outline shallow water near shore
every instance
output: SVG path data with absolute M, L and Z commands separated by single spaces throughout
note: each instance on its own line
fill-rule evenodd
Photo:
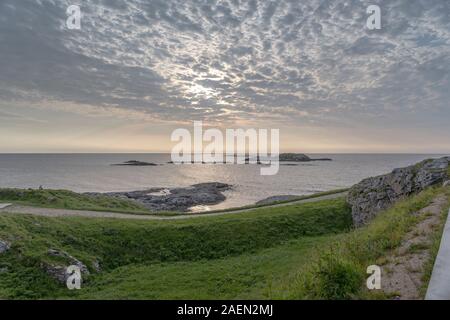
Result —
M 228 199 L 213 207 L 199 206 L 198 211 L 228 208 L 251 204 L 271 196 L 280 195 L 306 195 L 350 186 L 367 177 L 386 173 L 395 168 L 410 165 L 425 159 L 441 157 L 447 155 L 401 154 L 307 154 L 314 158 L 330 158 L 334 161 L 305 162 L 294 165 L 281 165 L 278 174 L 271 176 L 261 176 L 259 165 L 208 164 L 197 164 L 175 165 L 166 163 L 170 160 L 170 154 L 0 154 L 0 187 L 37 188 L 67 189 L 79 192 L 108 192 L 140 190 L 155 187 L 185 187 L 198 183 L 217 181 L 233 185 L 232 190 L 224 192 Z M 158 166 L 111 166 L 111 164 L 124 162 L 130 160 L 135 160 L 163 164 Z

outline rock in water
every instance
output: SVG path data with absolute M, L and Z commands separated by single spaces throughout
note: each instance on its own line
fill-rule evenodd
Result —
M 279 156 L 279 161 L 299 162 L 306 162 L 311 161 L 311 158 L 310 158 L 304 154 L 292 153 L 281 153 Z
M 187 211 L 192 207 L 200 205 L 212 205 L 217 204 L 225 200 L 226 196 L 222 193 L 232 187 L 227 184 L 216 182 L 212 182 L 210 183 L 202 183 L 183 188 L 155 188 L 144 190 L 125 192 L 118 192 L 106 193 L 105 195 L 116 197 L 123 199 L 134 200 L 140 203 L 151 211 Z M 98 195 L 95 193 L 87 193 L 91 195 Z
M 353 221 L 354 225 L 358 227 L 367 223 L 382 210 L 386 209 L 395 202 L 402 198 L 421 191 L 428 187 L 442 182 L 447 179 L 447 170 L 449 166 L 450 156 L 438 159 L 430 159 L 408 167 L 395 169 L 392 173 L 375 177 L 365 179 L 351 188 L 347 197 L 347 202 L 351 205 Z
M 283 153 L 279 154 L 279 161 L 282 162 L 301 162 L 320 161 L 330 161 L 333 159 L 327 158 L 314 158 L 316 159 L 311 158 L 304 154 L 298 153 Z
M 111 164 L 114 166 L 157 166 L 158 164 L 146 162 L 134 160 L 130 160 L 122 163 L 116 164 Z

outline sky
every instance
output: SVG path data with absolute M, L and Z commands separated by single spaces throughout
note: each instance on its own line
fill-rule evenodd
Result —
M 192 128 L 195 119 L 212 128 L 253 128 L 280 129 L 280 151 L 319 153 L 334 152 L 450 153 L 450 1 L 446 0 L 273 0 L 83 0 L 0 0 L 0 153 L 13 152 L 168 152 L 173 144 L 170 140 L 171 132 L 177 128 Z M 80 30 L 67 29 L 67 7 L 79 4 L 82 13 Z M 367 29 L 367 7 L 374 4 L 381 8 L 381 30 Z

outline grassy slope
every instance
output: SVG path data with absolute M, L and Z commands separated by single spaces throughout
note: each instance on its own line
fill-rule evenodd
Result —
M 141 264 L 125 266 L 96 278 L 87 290 L 78 292 L 77 298 L 88 299 L 97 298 L 108 299 L 248 299 L 267 299 L 273 297 L 272 288 L 276 288 L 294 278 L 295 273 L 291 272 L 308 264 L 316 249 L 332 240 L 332 236 L 319 236 L 315 237 L 306 237 L 290 241 L 285 244 L 262 250 L 252 254 L 245 254 L 218 259 L 187 262 L 166 263 L 147 265 Z
M 31 298 L 60 297 L 68 294 L 66 289 L 50 279 L 39 267 L 42 262 L 52 260 L 46 253 L 49 248 L 63 250 L 83 261 L 90 267 L 95 260 L 99 260 L 103 269 L 101 275 L 93 275 L 86 281 L 86 291 L 91 293 L 90 297 L 103 297 L 98 291 L 113 292 L 114 284 L 125 289 L 116 293 L 123 297 L 134 295 L 141 297 L 153 297 L 152 292 L 147 290 L 139 292 L 135 291 L 130 284 L 139 282 L 133 270 L 143 271 L 139 278 L 146 279 L 148 285 L 162 288 L 157 297 L 169 297 L 179 293 L 164 285 L 164 277 L 178 283 L 184 283 L 190 275 L 189 268 L 199 277 L 191 281 L 202 282 L 202 275 L 220 277 L 217 281 L 228 284 L 233 268 L 246 269 L 249 277 L 260 260 L 266 260 L 266 267 L 261 266 L 260 274 L 271 274 L 271 254 L 261 252 L 266 249 L 280 247 L 279 255 L 288 262 L 290 249 L 284 245 L 298 240 L 297 247 L 306 249 L 297 254 L 300 262 L 306 254 L 305 250 L 313 250 L 303 242 L 322 235 L 347 231 L 351 223 L 350 211 L 343 198 L 312 203 L 291 205 L 285 207 L 256 209 L 248 213 L 174 221 L 134 221 L 109 219 L 63 218 L 0 215 L 0 239 L 12 242 L 12 249 L 1 256 L 0 267 L 9 269 L 0 276 L 0 297 L 11 298 Z M 262 284 L 244 280 L 249 289 Z M 117 283 L 113 280 L 115 274 L 122 274 L 123 281 Z M 230 273 L 214 272 L 227 267 Z M 216 287 L 213 282 L 205 282 L 205 286 Z M 236 295 L 244 291 L 238 289 L 229 295 Z M 154 274 L 160 275 L 156 284 Z M 278 253 L 277 248 L 271 253 Z M 85 294 L 81 292 L 72 294 Z
M 156 216 L 176 216 L 182 214 L 179 212 L 151 212 L 136 201 L 122 199 L 105 195 L 92 195 L 82 194 L 67 190 L 35 189 L 0 188 L 0 202 L 8 202 L 23 205 L 45 208 L 56 208 L 74 210 L 108 211 L 113 212 L 123 213 L 146 214 L 151 213 Z M 349 189 L 336 189 L 309 195 L 299 196 L 292 199 L 280 201 L 275 201 L 267 204 L 253 205 L 202 212 L 197 213 L 198 215 L 225 212 L 265 208 L 275 205 L 282 204 L 287 204 L 303 200 L 313 199 L 324 196 L 342 193 Z
M 79 210 L 108 211 L 113 212 L 143 214 L 147 214 L 151 213 L 160 216 L 173 216 L 180 215 L 180 212 L 151 212 L 139 203 L 135 201 L 122 199 L 105 195 L 87 195 L 67 190 L 35 189 L 0 188 L 0 202 L 8 202 L 17 204 L 48 208 L 57 208 Z M 262 208 L 277 204 L 289 203 L 307 199 L 313 199 L 318 197 L 340 193 L 347 191 L 349 189 L 338 189 L 330 191 L 321 192 L 310 195 L 300 196 L 293 199 L 282 201 L 275 201 L 271 203 L 256 205 L 256 204 L 234 208 L 230 208 L 218 210 L 202 212 L 197 214 L 204 214 L 220 212 L 228 212 L 237 210 Z
M 110 219 L 54 218 L 19 216 L 0 216 L 0 239 L 12 241 L 12 249 L 0 257 L 0 268 L 9 268 L 0 276 L 0 298 L 157 298 L 280 298 L 284 299 L 323 298 L 381 298 L 385 296 L 364 290 L 365 268 L 372 264 L 382 264 L 385 256 L 398 245 L 406 232 L 418 221 L 411 213 L 426 206 L 439 193 L 445 192 L 450 200 L 450 188 L 433 188 L 399 203 L 385 213 L 381 214 L 367 227 L 349 231 L 350 221 L 349 209 L 343 199 L 338 199 L 274 208 L 262 208 L 246 213 L 179 221 L 122 221 Z M 92 267 L 93 260 L 100 260 L 103 271 L 88 278 L 81 291 L 69 292 L 41 271 L 40 263 L 49 259 L 45 252 L 49 248 L 63 249 Z M 439 230 L 434 236 L 439 244 Z M 431 267 L 434 257 L 429 262 Z
M 124 287 L 133 288 L 138 292 L 151 292 L 150 297 L 138 293 L 132 297 L 139 298 L 148 297 L 205 299 L 210 298 L 281 298 L 296 299 L 313 298 L 317 299 L 368 298 L 387 298 L 383 293 L 365 290 L 364 282 L 366 277 L 365 268 L 371 264 L 382 265 L 386 256 L 399 245 L 403 237 L 419 220 L 410 214 L 426 206 L 439 194 L 445 194 L 449 200 L 442 214 L 442 226 L 429 236 L 433 241 L 431 255 L 426 267 L 422 294 L 424 295 L 438 249 L 443 227 L 450 204 L 450 189 L 432 188 L 418 195 L 402 201 L 376 219 L 369 226 L 346 233 L 318 237 L 300 238 L 290 243 L 262 251 L 252 255 L 242 255 L 237 258 L 208 261 L 199 264 L 163 265 L 155 266 L 150 273 L 147 267 L 136 267 L 133 271 L 142 274 L 152 274 L 151 278 L 128 277 L 128 270 L 122 270 L 116 275 L 122 279 L 117 285 L 108 286 L 100 292 L 85 292 L 81 297 L 94 297 L 98 294 L 107 298 L 124 298 L 119 292 L 125 292 Z M 167 274 L 176 274 L 175 281 L 171 281 Z M 113 281 L 109 276 L 102 281 Z M 162 289 L 166 283 L 171 289 Z M 180 283 L 178 279 L 187 279 Z M 226 275 L 225 282 L 222 274 Z
M 370 224 L 365 227 L 357 229 L 349 233 L 336 236 L 336 240 L 331 246 L 318 252 L 313 263 L 299 273 L 296 280 L 277 294 L 279 298 L 300 299 L 339 299 L 362 298 L 387 298 L 378 292 L 374 291 L 368 292 L 364 285 L 367 265 L 383 265 L 385 257 L 394 249 L 399 246 L 404 236 L 413 226 L 419 222 L 418 217 L 411 214 L 428 205 L 439 194 L 444 193 L 449 201 L 442 213 L 442 227 L 450 205 L 450 188 L 430 188 L 420 194 L 399 202 L 395 206 L 376 217 Z M 437 252 L 434 248 L 425 273 L 424 282 L 428 282 Z M 443 228 L 439 228 L 431 237 L 435 239 L 433 247 L 438 247 Z
M 107 196 L 99 195 L 94 196 L 82 194 L 66 190 L 34 189 L 22 189 L 2 188 L 0 191 L 0 201 L 26 205 L 51 208 L 58 208 L 82 210 L 107 211 L 130 213 L 138 213 L 147 214 L 151 212 L 138 203 L 130 200 L 125 200 Z
M 292 198 L 293 199 L 285 200 L 275 201 L 263 204 L 255 204 L 244 206 L 217 210 L 202 212 L 198 214 L 205 214 L 219 212 L 227 212 L 240 210 L 247 209 L 252 209 L 268 207 L 279 204 L 286 204 L 296 202 L 301 200 L 312 199 L 325 196 L 334 194 L 343 193 L 349 190 L 348 188 L 343 188 L 341 189 L 336 189 L 328 191 L 314 193 L 314 194 L 300 196 Z

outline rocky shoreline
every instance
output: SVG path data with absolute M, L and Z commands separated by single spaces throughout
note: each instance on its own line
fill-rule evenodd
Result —
M 144 190 L 125 192 L 118 192 L 102 193 L 100 194 L 129 200 L 133 200 L 138 202 L 151 211 L 165 211 L 188 212 L 193 206 L 212 205 L 220 203 L 227 199 L 223 192 L 231 189 L 232 186 L 224 183 L 214 182 L 210 183 L 202 183 L 183 188 L 152 188 Z M 97 195 L 101 193 L 86 193 L 90 195 Z

